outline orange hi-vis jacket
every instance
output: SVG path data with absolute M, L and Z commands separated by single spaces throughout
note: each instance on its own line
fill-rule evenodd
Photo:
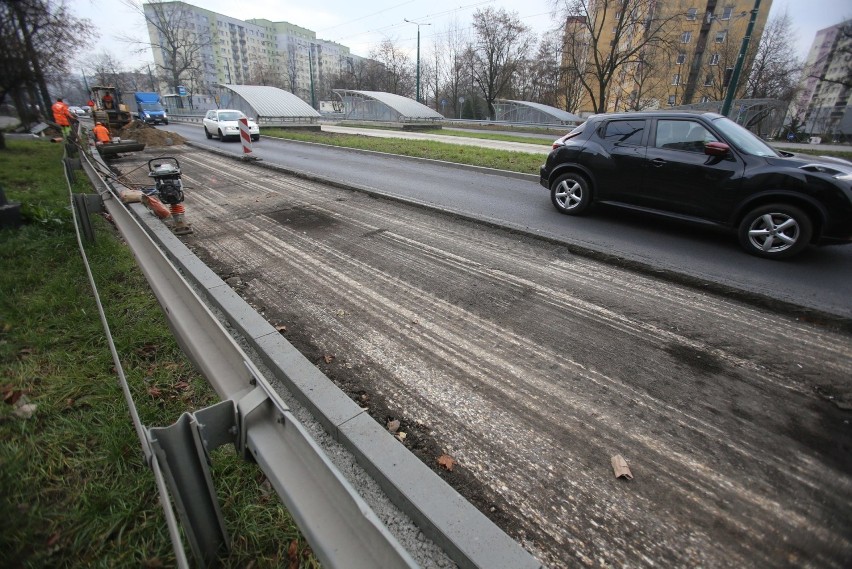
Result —
M 70 126 L 70 111 L 67 105 L 63 101 L 58 101 L 52 105 L 52 110 L 55 122 L 61 126 L 64 127 Z
M 97 124 L 92 131 L 96 138 L 96 142 L 101 143 L 109 143 L 111 140 L 110 134 L 108 130 L 105 126 L 101 124 Z

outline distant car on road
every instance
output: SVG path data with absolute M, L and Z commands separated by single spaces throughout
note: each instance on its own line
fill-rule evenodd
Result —
M 595 202 L 701 223 L 735 228 L 741 245 L 748 253 L 767 258 L 780 259 L 792 257 L 811 244 L 852 243 L 852 163 L 839 159 L 778 152 L 743 127 L 716 113 L 657 111 L 591 116 L 587 121 L 553 143 L 553 149 L 540 170 L 540 184 L 550 190 L 553 206 L 562 213 L 576 216 L 587 212 Z
M 83 116 L 87 114 L 85 109 L 75 106 L 69 106 L 69 110 L 74 114 L 77 116 Z
M 222 141 L 229 137 L 233 137 L 239 139 L 240 135 L 238 119 L 247 118 L 245 114 L 238 110 L 222 109 L 208 110 L 203 120 L 204 131 L 207 138 L 210 139 L 216 136 Z M 248 123 L 251 139 L 256 142 L 259 138 L 259 128 L 255 121 L 249 118 Z

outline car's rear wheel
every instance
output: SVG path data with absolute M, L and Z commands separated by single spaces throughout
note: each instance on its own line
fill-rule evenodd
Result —
M 212 135 L 207 129 L 205 125 L 204 130 L 204 132 L 207 139 L 212 139 Z M 166 124 L 168 124 L 167 122 Z
M 802 251 L 809 243 L 813 234 L 813 222 L 805 212 L 795 206 L 784 204 L 769 204 L 750 211 L 741 221 L 738 231 L 740 245 L 750 254 L 771 259 L 784 259 L 792 257 Z
M 551 200 L 556 209 L 562 213 L 570 215 L 581 215 L 587 211 L 591 203 L 591 192 L 589 183 L 585 177 L 576 173 L 568 173 L 557 178 L 551 185 Z

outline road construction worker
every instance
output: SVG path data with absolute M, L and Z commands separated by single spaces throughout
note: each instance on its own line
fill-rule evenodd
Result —
M 95 126 L 92 131 L 95 137 L 96 145 L 99 145 L 111 142 L 111 137 L 108 129 L 104 126 L 102 122 L 97 122 Z
M 56 102 L 52 106 L 52 110 L 55 122 L 61 127 L 62 133 L 64 138 L 67 138 L 71 128 L 71 122 L 76 121 L 76 117 L 73 116 L 67 105 L 64 103 L 62 98 L 58 98 Z
M 103 108 L 106 109 L 112 110 L 113 108 L 113 99 L 109 92 L 107 92 L 102 96 L 102 100 Z

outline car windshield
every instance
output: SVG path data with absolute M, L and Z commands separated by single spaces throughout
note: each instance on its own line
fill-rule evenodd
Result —
M 236 121 L 245 116 L 240 112 L 221 112 L 218 116 L 220 121 Z
M 161 111 L 164 110 L 162 106 L 158 103 L 141 103 L 140 106 L 143 110 L 157 111 Z
M 714 125 L 736 148 L 745 153 L 756 156 L 771 156 L 775 157 L 779 156 L 778 152 L 760 139 L 751 132 L 733 121 L 725 117 L 720 117 L 712 121 Z

